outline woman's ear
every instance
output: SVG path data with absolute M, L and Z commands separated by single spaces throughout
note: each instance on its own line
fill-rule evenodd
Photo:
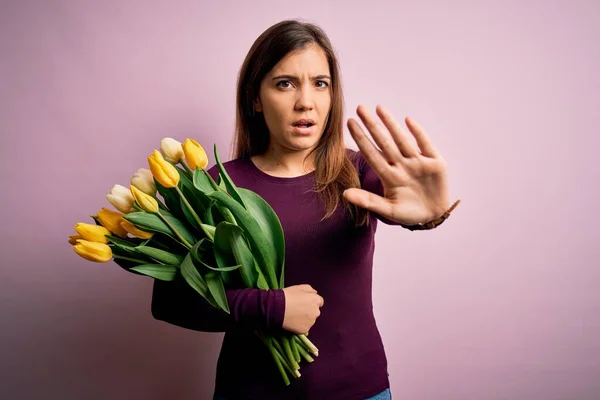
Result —
M 253 103 L 253 107 L 255 112 L 262 112 L 262 106 L 258 97 Z

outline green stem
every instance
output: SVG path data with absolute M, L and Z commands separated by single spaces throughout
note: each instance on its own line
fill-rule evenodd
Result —
M 182 158 L 179 162 L 179 164 L 183 166 L 186 171 L 189 175 L 190 178 L 194 177 L 193 176 L 193 172 L 185 162 L 184 162 Z
M 313 355 L 318 356 L 318 350 L 310 340 L 303 334 L 299 335 L 297 335 L 297 336 L 302 343 L 306 346 Z
M 292 352 L 295 358 L 296 363 L 298 366 L 298 364 L 301 360 L 300 354 L 299 353 L 298 346 L 295 340 L 293 340 L 293 337 L 290 337 L 289 342 L 290 342 L 290 346 L 292 350 Z
M 214 180 L 212 176 L 205 170 L 202 170 L 205 174 L 209 180 L 209 181 L 211 184 L 211 185 L 215 191 L 221 190 L 221 189 L 218 185 Z
M 313 362 L 314 360 L 299 340 L 300 339 L 295 338 L 294 342 L 297 344 L 297 348 L 300 354 L 305 360 L 309 362 Z
M 284 335 L 281 338 L 282 345 L 285 352 L 286 357 L 294 369 L 299 369 L 299 366 L 294 355 L 292 351 L 290 342 L 288 337 Z
M 286 354 L 282 346 L 277 339 L 278 338 L 272 337 L 272 344 L 273 342 L 275 348 L 283 359 L 285 359 L 285 354 Z M 296 375 L 295 371 L 294 373 L 291 366 L 292 365 L 291 362 L 288 361 L 289 366 L 288 370 L 290 370 L 293 375 Z M 299 370 L 299 365 L 298 368 Z
M 212 240 L 214 239 L 213 235 L 209 232 L 207 230 L 204 226 L 203 222 L 202 221 L 189 202 L 181 190 L 178 186 L 174 186 L 177 192 L 192 215 L 198 224 L 200 229 L 205 233 L 208 238 Z
M 184 244 L 189 250 L 193 247 L 190 243 L 186 241 L 172 224 L 159 212 L 156 213 L 163 221 L 179 239 L 183 245 Z
M 288 360 L 285 359 L 280 353 L 276 351 L 276 355 L 283 366 L 291 375 L 297 378 L 300 377 L 299 366 L 297 369 L 293 369 Z
M 169 211 L 169 210 L 165 204 L 157 197 L 155 197 L 160 208 L 164 210 Z
M 284 366 L 281 360 L 281 357 L 275 348 L 273 347 L 272 342 L 274 339 L 269 340 L 269 338 L 265 338 L 259 331 L 255 331 L 255 333 L 267 347 L 271 353 L 272 356 L 283 379 L 286 386 L 290 385 L 290 381 L 284 369 Z M 291 373 L 294 375 L 296 374 Z

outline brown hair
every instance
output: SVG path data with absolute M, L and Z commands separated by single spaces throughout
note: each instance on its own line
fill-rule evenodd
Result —
M 327 35 L 316 25 L 295 20 L 285 20 L 270 27 L 258 37 L 247 54 L 239 73 L 237 89 L 236 132 L 234 143 L 234 158 L 248 158 L 254 155 L 263 153 L 267 150 L 269 142 L 269 131 L 262 113 L 255 113 L 253 101 L 258 97 L 261 83 L 263 79 L 279 61 L 292 51 L 303 49 L 310 45 L 317 45 L 323 50 L 328 61 L 331 75 L 332 102 L 327 123 L 322 136 L 316 147 L 312 150 L 315 154 L 316 178 L 315 190 L 323 200 L 325 207 L 325 219 L 332 215 L 341 201 L 357 226 L 368 225 L 369 217 L 366 210 L 346 201 L 342 194 L 345 189 L 361 187 L 358 173 L 343 142 L 343 109 L 344 105 L 338 60 Z

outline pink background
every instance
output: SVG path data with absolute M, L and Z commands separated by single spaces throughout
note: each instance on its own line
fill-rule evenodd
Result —
M 453 197 L 464 201 L 442 228 L 427 233 L 379 225 L 374 286 L 375 312 L 388 355 L 394 399 L 437 400 L 471 399 L 584 400 L 600 399 L 600 325 L 598 216 L 600 168 L 595 156 L 600 147 L 600 4 L 593 1 L 437 1 L 290 2 L 278 1 L 224 2 L 178 1 L 14 1 L 3 1 L 0 10 L 0 165 L 2 173 L 0 309 L 2 313 L 0 391 L 5 399 L 210 399 L 221 334 L 188 331 L 154 320 L 150 313 L 152 280 L 126 273 L 114 264 L 92 264 L 77 257 L 67 242 L 74 225 L 107 204 L 103 196 L 116 183 L 125 184 L 163 137 L 194 137 L 209 147 L 215 141 L 226 159 L 232 138 L 236 74 L 252 42 L 269 25 L 294 16 L 320 24 L 330 36 L 341 60 L 348 117 L 355 116 L 356 105 L 385 104 L 399 118 L 409 114 L 425 127 L 449 164 Z

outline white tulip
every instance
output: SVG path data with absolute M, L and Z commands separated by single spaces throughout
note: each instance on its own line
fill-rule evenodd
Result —
M 164 158 L 168 161 L 172 163 L 177 163 L 184 158 L 184 153 L 182 147 L 182 143 L 170 137 L 166 137 L 161 140 L 160 146 L 160 150 Z
M 152 172 L 148 169 L 144 168 L 140 168 L 136 172 L 131 179 L 130 183 L 138 189 L 143 192 L 151 196 L 155 196 L 157 190 L 156 186 Z
M 135 211 L 134 206 L 133 208 L 134 200 L 133 196 L 130 190 L 121 185 L 114 185 L 110 192 L 108 193 L 106 197 L 109 203 L 122 213 L 129 213 Z

